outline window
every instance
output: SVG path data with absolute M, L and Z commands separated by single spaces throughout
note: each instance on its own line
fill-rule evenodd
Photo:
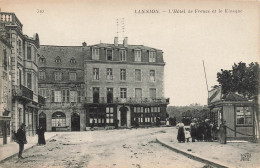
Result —
M 123 98 L 127 98 L 127 89 L 125 88 L 120 88 L 120 97 Z
M 112 60 L 113 58 L 113 53 L 112 49 L 108 49 L 106 50 L 107 60 Z
M 61 91 L 54 91 L 54 102 L 61 102 Z
M 39 95 L 41 95 L 41 96 L 46 98 L 50 96 L 49 95 L 48 89 L 40 88 L 39 89 Z
M 81 100 L 81 94 L 84 92 L 78 91 L 78 101 L 80 104 Z
M 57 58 L 56 56 L 55 62 L 57 63 L 61 63 L 61 60 L 59 56 Z
M 71 81 L 75 81 L 76 79 L 76 72 L 70 72 L 69 74 L 69 78 Z
M 113 80 L 113 77 L 112 68 L 107 68 L 107 70 L 106 75 L 107 73 L 106 78 L 108 80 Z
M 142 89 L 140 88 L 135 88 L 135 98 L 137 98 L 141 99 L 142 97 Z
M 145 112 L 144 117 L 145 115 L 144 120 L 146 121 L 143 121 L 147 123 L 151 122 L 150 109 L 149 107 L 145 107 L 144 110 L 144 114 Z
M 113 88 L 107 88 L 107 103 L 113 103 Z
M 121 50 L 119 51 L 120 57 L 120 61 L 126 61 L 126 50 Z
M 39 71 L 39 79 L 44 80 L 45 78 L 45 71 Z
M 141 62 L 141 50 L 136 50 L 134 51 L 135 55 L 134 53 L 135 57 L 135 61 L 137 62 Z
M 56 82 L 57 81 L 58 81 L 62 79 L 62 73 L 58 71 L 57 71 L 55 72 L 54 73 Z
M 77 102 L 77 91 L 70 91 L 70 102 Z
M 252 125 L 253 123 L 252 111 L 252 107 L 236 107 L 236 119 L 237 125 Z
M 69 102 L 70 100 L 70 91 L 66 89 L 64 90 L 62 90 L 62 102 Z
M 46 59 L 44 57 L 40 57 L 39 60 L 39 62 L 46 62 Z
M 92 51 L 92 59 L 95 60 L 99 60 L 99 49 L 97 48 L 93 48 Z
M 160 107 L 151 107 L 151 122 L 156 122 L 156 118 L 159 117 L 160 109 Z
M 62 102 L 66 102 L 66 90 L 62 90 Z
M 64 113 L 60 112 L 55 112 L 54 114 L 53 112 L 52 119 L 52 127 L 65 127 L 66 125 L 66 117 Z
M 141 70 L 139 69 L 135 69 L 135 81 L 141 81 Z
M 126 69 L 120 69 L 120 80 L 121 80 L 125 81 L 126 79 Z
M 154 88 L 150 88 L 149 91 L 150 94 L 150 98 L 155 99 L 156 97 L 156 89 Z
M 134 107 L 134 118 L 138 118 L 139 123 L 143 123 L 144 121 L 143 117 L 144 119 L 143 108 L 144 107 Z
M 155 62 L 156 60 L 156 52 L 154 51 L 150 51 L 149 54 L 149 62 Z
M 18 40 L 18 50 L 19 56 L 22 56 L 22 44 L 21 40 Z
M 71 64 L 76 64 L 76 62 L 75 58 L 71 58 L 70 61 Z
M 93 80 L 99 80 L 99 68 L 93 68 Z
M 32 89 L 32 77 L 31 73 L 27 73 L 27 87 L 30 89 Z
M 55 94 L 54 90 L 51 90 L 51 102 L 54 102 L 55 98 Z
M 3 50 L 4 56 L 4 61 L 3 62 L 4 70 L 7 70 L 7 66 L 8 65 L 7 61 L 8 63 L 7 58 L 7 54 L 6 49 Z
M 114 122 L 113 117 L 114 110 L 113 107 L 106 107 L 106 123 L 113 123 Z
M 155 81 L 155 70 L 150 70 L 150 81 Z
M 94 119 L 95 121 L 95 126 L 105 126 L 106 114 L 104 110 L 96 107 L 90 107 L 89 110 L 89 121 L 91 125 L 93 122 Z
M 95 87 L 93 87 L 93 103 L 99 103 L 99 88 Z

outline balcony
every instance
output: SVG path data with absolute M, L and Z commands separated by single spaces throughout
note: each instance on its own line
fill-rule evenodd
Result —
M 5 25 L 13 25 L 17 26 L 20 31 L 22 31 L 22 26 L 23 26 L 19 20 L 14 13 L 0 12 L 0 23 L 5 23 Z
M 131 98 L 125 98 L 113 97 L 113 99 L 109 99 L 106 97 L 92 98 L 94 97 L 87 97 L 86 99 L 86 103 L 94 103 L 105 104 L 109 103 L 124 104 L 148 104 L 146 103 L 155 104 L 169 104 L 169 98 Z
M 13 86 L 12 92 L 12 96 L 14 97 L 18 97 L 23 98 L 29 100 L 31 100 L 32 102 L 33 98 L 33 91 L 29 89 L 22 85 L 18 86 Z
M 45 98 L 39 95 L 38 96 L 38 102 L 40 105 L 44 105 L 45 103 Z

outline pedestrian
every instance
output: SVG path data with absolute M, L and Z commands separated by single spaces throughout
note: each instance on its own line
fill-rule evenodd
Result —
M 26 135 L 25 126 L 26 128 L 26 126 L 23 122 L 20 127 L 17 131 L 16 137 L 16 141 L 19 145 L 19 150 L 18 159 L 25 159 L 22 157 L 22 153 L 24 149 L 24 144 L 27 144 Z
M 185 128 L 184 126 L 185 132 L 184 130 L 185 134 L 185 138 L 187 142 L 191 142 L 189 140 L 191 137 L 190 133 L 189 128 Z
M 196 132 L 196 139 L 199 141 L 203 141 L 203 136 L 204 128 L 203 124 L 199 119 Z
M 45 132 L 44 128 L 41 126 L 40 127 L 37 131 L 38 137 L 38 145 L 45 145 L 46 143 L 44 134 Z
M 119 120 L 117 118 L 115 121 L 115 129 L 118 129 Z
M 179 143 L 182 142 L 186 143 L 185 142 L 185 136 L 184 129 L 184 125 L 181 120 L 180 123 L 178 125 L 178 132 L 177 139 Z
M 92 122 L 91 127 L 91 131 L 95 130 L 94 129 L 95 123 L 95 119 L 93 119 Z
M 135 128 L 137 129 L 139 126 L 139 121 L 137 116 L 135 119 Z
M 196 124 L 196 119 L 192 119 L 192 121 L 190 125 L 190 135 L 193 143 L 194 141 L 195 143 L 197 129 Z
M 156 126 L 160 126 L 160 118 L 158 116 L 156 119 Z

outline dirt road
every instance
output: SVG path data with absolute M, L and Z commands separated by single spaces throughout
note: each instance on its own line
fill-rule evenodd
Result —
M 160 134 L 164 134 L 166 129 L 174 129 L 172 128 L 149 128 L 147 129 L 137 129 L 109 130 L 82 132 L 75 132 L 57 133 L 57 136 L 49 140 L 45 146 L 36 146 L 30 149 L 22 155 L 26 158 L 18 161 L 18 158 L 13 158 L 3 163 L 1 166 L 5 168 L 45 168 L 49 167 L 62 168 L 67 168 L 72 167 L 79 168 L 83 167 L 94 168 L 146 168 L 159 167 L 163 168 L 172 167 L 176 168 L 179 167 L 184 168 L 197 167 L 199 168 L 204 166 L 203 164 L 176 153 L 162 146 L 155 142 L 155 138 Z

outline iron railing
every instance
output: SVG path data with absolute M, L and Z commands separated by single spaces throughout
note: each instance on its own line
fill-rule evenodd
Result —
M 154 103 L 164 103 L 169 104 L 169 98 L 133 98 L 135 97 L 125 98 L 115 97 L 111 98 L 103 97 L 87 97 L 85 101 L 87 103 L 119 103 L 137 104 Z
M 33 100 L 33 91 L 28 88 L 24 87 L 26 86 L 21 85 L 19 86 L 13 86 L 12 93 L 13 96 L 16 97 L 22 97 L 28 99 Z

